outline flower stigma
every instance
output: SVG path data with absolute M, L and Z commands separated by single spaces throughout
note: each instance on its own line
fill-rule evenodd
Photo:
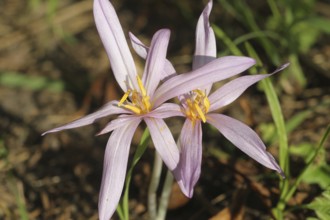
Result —
M 209 100 L 204 92 L 198 89 L 195 89 L 197 90 L 193 90 L 190 94 L 190 97 L 185 100 L 186 104 L 184 112 L 189 119 L 194 123 L 197 120 L 202 120 L 205 124 L 206 120 L 206 115 L 210 107 L 210 103 Z
M 132 111 L 133 112 L 138 115 L 143 114 L 149 113 L 151 108 L 150 97 L 147 95 L 146 90 L 139 76 L 137 76 L 137 80 L 140 92 L 134 89 L 135 90 L 130 90 L 130 89 L 125 93 L 118 104 L 119 107 L 123 106 L 125 108 Z M 131 99 L 131 102 L 127 101 L 129 97 L 130 101 Z M 126 104 L 123 103 L 126 102 Z

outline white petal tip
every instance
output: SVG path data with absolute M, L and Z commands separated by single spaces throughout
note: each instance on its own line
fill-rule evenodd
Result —
M 256 64 L 257 63 L 256 60 L 250 57 L 242 56 L 238 56 L 239 60 L 239 64 L 240 63 L 244 65 L 247 65 L 252 66 Z
M 194 189 L 189 189 L 188 187 L 184 187 L 184 186 L 179 184 L 181 191 L 184 195 L 185 196 L 190 199 L 193 197 Z
M 252 58 L 249 58 L 251 63 L 251 64 L 255 65 L 256 64 L 256 60 Z
M 283 180 L 287 178 L 286 177 L 283 171 L 281 170 L 277 170 L 278 174 L 279 173 Z
M 290 65 L 290 63 L 286 63 L 284 64 L 277 69 L 277 71 L 280 71 L 286 68 Z
M 190 199 L 193 197 L 194 190 L 192 189 L 193 190 L 189 190 L 187 194 L 185 194 L 186 197 Z
M 104 128 L 105 129 L 103 129 L 97 133 L 96 132 L 95 136 L 99 136 L 107 133 L 110 132 Z
M 52 130 L 54 129 L 50 130 L 49 130 L 41 134 L 41 136 L 45 136 L 47 134 L 57 132 L 57 130 Z

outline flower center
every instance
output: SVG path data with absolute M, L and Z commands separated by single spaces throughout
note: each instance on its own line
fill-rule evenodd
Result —
M 205 116 L 208 111 L 210 107 L 210 103 L 209 100 L 204 92 L 198 89 L 191 92 L 189 97 L 185 99 L 185 108 L 184 112 L 189 119 L 194 122 L 197 120 L 202 120 L 205 124 L 206 120 L 206 116 Z
M 123 96 L 118 104 L 119 107 L 122 106 L 127 109 L 128 109 L 137 114 L 144 114 L 150 112 L 151 107 L 150 98 L 147 94 L 145 89 L 139 76 L 137 76 L 138 85 L 140 90 L 140 92 L 134 89 L 135 90 L 128 90 Z M 131 102 L 127 101 L 128 98 L 130 98 Z

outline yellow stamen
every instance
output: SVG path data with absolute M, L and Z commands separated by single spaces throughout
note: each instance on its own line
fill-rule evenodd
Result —
M 149 113 L 151 106 L 150 101 L 150 97 L 148 96 L 146 96 L 142 98 L 143 103 L 146 108 L 146 109 Z
M 139 99 L 139 93 L 135 90 L 132 91 L 131 99 L 133 103 L 137 103 Z
M 142 82 L 142 81 L 138 75 L 137 76 L 138 85 L 142 94 L 142 96 L 146 96 L 147 94 Z
M 139 76 L 137 76 L 137 80 L 140 91 L 134 90 L 129 90 L 125 93 L 121 99 L 118 104 L 119 107 L 122 106 L 127 109 L 130 110 L 136 114 L 144 114 L 149 112 L 152 108 L 152 106 L 150 102 L 150 98 L 147 94 L 143 84 Z M 128 98 L 129 96 L 130 101 L 127 101 L 124 105 L 124 103 Z
M 191 92 L 191 97 L 185 100 L 186 104 L 184 112 L 186 115 L 192 122 L 194 124 L 196 120 L 202 120 L 205 124 L 206 120 L 206 115 L 210 107 L 210 103 L 204 91 L 198 90 L 193 90 L 192 94 Z
M 141 109 L 132 105 L 124 105 L 124 107 L 128 109 L 137 114 L 140 114 L 141 113 Z
M 128 97 L 131 92 L 129 89 L 123 96 L 118 104 L 119 107 L 126 101 Z
M 192 109 L 193 108 L 192 101 L 189 99 L 186 100 L 188 107 L 188 108 Z
M 205 93 L 202 91 L 198 89 L 194 90 L 195 94 L 196 92 L 197 94 L 198 95 L 201 97 L 205 97 Z
M 206 118 L 203 112 L 197 103 L 195 103 L 194 106 L 197 112 L 201 119 L 204 123 L 206 122 Z
M 205 108 L 205 112 L 208 112 L 210 107 L 210 102 L 208 98 L 206 97 L 204 97 L 203 102 Z

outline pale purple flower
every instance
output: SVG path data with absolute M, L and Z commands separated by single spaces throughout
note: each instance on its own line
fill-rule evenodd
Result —
M 164 162 L 171 171 L 177 167 L 179 160 L 179 151 L 170 131 L 163 119 L 170 117 L 184 115 L 179 106 L 175 104 L 163 103 L 168 100 L 197 88 L 204 87 L 215 82 L 235 75 L 247 69 L 256 63 L 253 59 L 246 57 L 229 57 L 217 59 L 192 72 L 175 76 L 158 86 L 161 80 L 165 77 L 165 73 L 173 72 L 174 70 L 170 63 L 165 59 L 170 34 L 169 30 L 163 29 L 155 33 L 152 39 L 150 49 L 138 45 L 132 40 L 134 48 L 139 55 L 146 58 L 146 66 L 141 80 L 138 74 L 121 26 L 116 13 L 111 3 L 107 0 L 94 0 L 94 16 L 97 28 L 110 61 L 113 72 L 118 83 L 124 92 L 123 98 L 119 101 L 111 101 L 97 111 L 82 118 L 67 124 L 48 131 L 43 134 L 84 126 L 92 123 L 102 117 L 113 115 L 119 115 L 117 119 L 111 120 L 99 134 L 112 132 L 106 147 L 104 161 L 104 166 L 99 201 L 99 219 L 108 220 L 113 214 L 120 199 L 125 179 L 129 150 L 134 132 L 142 120 L 147 124 L 155 147 Z
M 283 176 L 283 172 L 272 155 L 267 152 L 264 144 L 257 134 L 250 128 L 241 122 L 225 115 L 214 113 L 217 110 L 235 101 L 247 88 L 255 83 L 280 71 L 288 66 L 288 64 L 282 66 L 270 74 L 244 76 L 234 79 L 209 95 L 212 86 L 212 82 L 201 87 L 195 86 L 193 90 L 185 94 L 178 97 L 181 103 L 182 107 L 181 111 L 184 112 L 186 119 L 180 134 L 178 145 L 180 149 L 180 159 L 178 167 L 173 172 L 176 179 L 183 193 L 188 197 L 192 197 L 194 187 L 200 177 L 202 156 L 202 122 L 211 124 L 216 128 L 230 141 L 238 148 L 258 162 L 265 166 L 278 172 Z M 203 68 L 216 60 L 216 42 L 213 30 L 210 26 L 209 21 L 209 17 L 212 7 L 212 0 L 210 0 L 203 11 L 198 21 L 196 31 L 196 47 L 193 62 L 193 70 L 197 70 Z M 141 43 L 135 36 L 130 35 L 134 48 L 141 57 L 145 57 L 149 49 Z M 165 66 L 164 76 L 168 76 L 175 75 L 175 70 L 168 61 Z M 233 57 L 225 57 L 219 58 L 230 65 L 233 61 Z M 222 72 L 223 80 L 233 75 Z M 165 83 L 175 82 L 175 80 L 170 79 Z
M 186 117 L 179 139 L 180 155 L 180 162 L 174 174 L 182 190 L 186 196 L 192 197 L 194 187 L 200 177 L 202 156 L 202 133 L 201 124 L 207 122 L 219 130 L 220 133 L 242 151 L 261 164 L 280 173 L 283 177 L 283 172 L 272 155 L 266 151 L 265 145 L 256 133 L 250 128 L 241 122 L 237 120 L 222 114 L 215 113 L 215 111 L 233 102 L 251 85 L 285 68 L 288 64 L 282 66 L 270 74 L 255 75 L 243 76 L 230 81 L 210 95 L 209 94 L 212 84 L 210 84 L 206 87 L 194 90 L 180 98 Z M 210 0 L 199 19 L 196 30 L 196 46 L 193 64 L 193 70 L 216 59 L 216 42 L 214 33 L 209 23 L 209 17 L 212 7 L 212 0 Z
M 199 87 L 197 80 L 190 84 L 191 88 L 190 92 L 185 94 L 181 93 L 183 87 L 177 88 L 180 84 L 175 81 L 179 78 L 184 76 L 187 81 L 194 79 L 195 75 L 185 76 L 192 73 L 182 74 L 174 77 L 176 74 L 175 70 L 170 62 L 166 60 L 163 72 L 163 77 L 168 79 L 158 90 L 162 95 L 166 92 L 173 97 L 172 93 L 183 94 L 178 96 L 181 103 L 181 110 L 186 118 L 179 138 L 178 145 L 180 149 L 180 160 L 178 166 L 173 173 L 183 193 L 188 197 L 192 197 L 194 187 L 199 178 L 201 172 L 202 150 L 202 122 L 211 124 L 216 128 L 231 142 L 242 151 L 263 165 L 271 169 L 275 170 L 283 176 L 283 172 L 272 155 L 266 151 L 265 145 L 256 133 L 250 128 L 241 122 L 225 115 L 214 113 L 217 110 L 233 102 L 249 87 L 255 83 L 280 71 L 288 66 L 288 63 L 282 66 L 270 74 L 243 76 L 235 79 L 229 82 L 214 92 L 209 96 L 213 82 L 210 82 L 213 77 L 217 77 L 217 81 L 229 78 L 235 75 L 230 72 L 223 71 L 219 77 L 214 75 L 206 76 L 202 77 L 204 82 L 208 81 L 211 83 L 205 83 Z M 231 56 L 216 58 L 216 42 L 214 33 L 209 23 L 209 17 L 212 7 L 212 0 L 210 0 L 204 10 L 197 23 L 196 36 L 196 47 L 193 62 L 193 72 L 199 72 L 205 69 L 212 68 L 212 64 L 221 60 L 225 70 L 227 65 L 241 65 L 240 61 L 241 57 Z M 142 58 L 146 58 L 150 49 L 141 42 L 132 34 L 130 34 L 133 47 Z

